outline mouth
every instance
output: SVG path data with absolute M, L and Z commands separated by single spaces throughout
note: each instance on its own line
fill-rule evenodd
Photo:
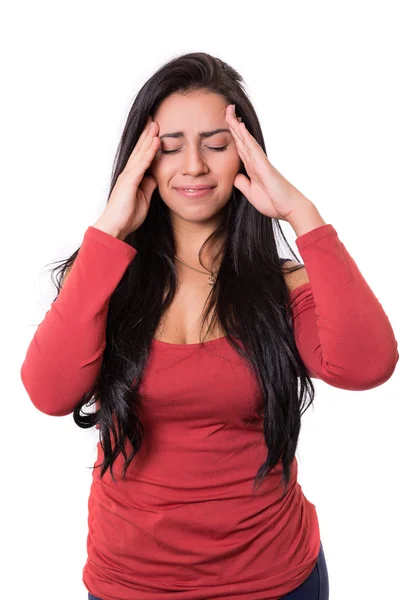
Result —
M 180 187 L 175 189 L 182 195 L 191 198 L 195 198 L 202 197 L 211 193 L 212 193 L 216 186 L 197 186 L 199 187 L 194 186 L 193 188 L 184 188 Z

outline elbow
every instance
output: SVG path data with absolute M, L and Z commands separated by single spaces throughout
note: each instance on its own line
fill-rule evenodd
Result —
M 61 417 L 66 416 L 73 413 L 73 409 L 63 407 L 63 408 L 59 407 L 54 403 L 48 400 L 48 398 L 46 402 L 41 401 L 37 402 L 29 396 L 33 405 L 41 412 L 49 416 L 57 417 Z
M 360 369 L 358 380 L 360 390 L 372 389 L 380 386 L 390 379 L 395 370 L 399 360 L 398 344 L 391 327 L 388 335 L 381 335 L 377 338 L 375 343 L 362 357 L 362 369 Z
M 317 378 L 334 387 L 351 391 L 362 391 L 372 389 L 380 386 L 390 379 L 395 370 L 399 360 L 399 354 L 396 343 L 393 350 L 388 354 L 383 354 L 384 358 L 379 359 L 378 353 L 371 354 L 368 358 L 364 353 L 355 360 L 350 360 L 342 361 L 342 365 L 324 360 L 321 355 L 318 361 L 318 367 L 312 370 L 308 367 L 308 374 L 312 377 Z M 347 365 L 343 366 L 343 361 Z
M 369 378 L 368 383 L 369 384 L 367 389 L 371 389 L 380 386 L 391 378 L 396 368 L 397 364 L 399 360 L 399 353 L 396 348 L 396 354 L 392 361 L 388 362 L 383 368 L 377 369 L 373 376 L 374 377 Z
M 375 370 L 372 366 L 370 370 L 371 374 L 367 379 L 368 383 L 368 388 L 365 389 L 371 389 L 380 386 L 391 378 L 395 370 L 398 363 L 399 359 L 398 345 L 396 339 L 393 347 L 392 356 L 391 360 L 382 361 L 382 364 L 376 363 Z
M 57 398 L 53 397 L 48 388 L 44 388 L 46 392 L 43 392 L 43 387 L 35 385 L 35 380 L 28 376 L 25 370 L 25 361 L 20 370 L 20 378 L 31 402 L 36 409 L 49 416 L 65 416 L 72 413 L 74 409 L 62 402 L 58 394 Z
M 363 368 L 358 368 L 354 370 L 342 370 L 340 374 L 336 372 L 332 374 L 325 369 L 321 379 L 334 387 L 351 391 L 364 391 L 378 387 L 382 385 L 392 377 L 399 359 L 398 351 L 395 358 L 391 361 L 387 362 L 383 365 L 379 364 L 370 365 L 366 364 Z

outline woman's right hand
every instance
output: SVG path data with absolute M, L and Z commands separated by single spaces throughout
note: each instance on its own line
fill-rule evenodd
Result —
M 158 184 L 152 175 L 143 176 L 151 164 L 160 145 L 160 140 L 157 136 L 159 125 L 149 116 L 145 126 L 132 152 L 124 169 L 118 177 L 104 211 L 98 220 L 93 226 L 123 240 L 143 223 L 147 215 L 152 195 Z

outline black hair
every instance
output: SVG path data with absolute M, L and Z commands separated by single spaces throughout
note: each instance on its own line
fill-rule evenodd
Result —
M 205 240 L 198 257 L 209 240 L 222 240 L 221 261 L 216 281 L 210 292 L 203 313 L 201 330 L 211 313 L 210 327 L 219 322 L 229 342 L 248 363 L 256 377 L 263 397 L 263 432 L 266 448 L 266 459 L 255 475 L 253 492 L 281 459 L 285 495 L 290 477 L 290 468 L 296 452 L 301 425 L 301 416 L 314 400 L 315 389 L 296 347 L 289 290 L 283 272 L 283 262 L 278 253 L 278 238 L 285 244 L 291 256 L 299 265 L 287 269 L 288 273 L 303 267 L 284 235 L 278 219 L 269 218 L 257 211 L 238 189 L 234 188 L 225 208 L 223 223 Z M 98 425 L 104 461 L 92 468 L 101 468 L 100 478 L 109 469 L 114 482 L 113 465 L 119 454 L 124 455 L 123 477 L 142 443 L 144 430 L 139 418 L 138 392 L 149 355 L 150 345 L 160 320 L 170 305 L 177 289 L 177 273 L 174 261 L 175 243 L 168 209 L 160 196 L 158 186 L 153 193 L 148 213 L 142 225 L 123 240 L 138 250 L 112 295 L 109 304 L 106 329 L 106 342 L 101 369 L 96 381 L 80 400 L 73 411 L 73 418 L 78 427 L 87 428 Z M 142 87 L 133 101 L 114 160 L 108 198 L 145 126 L 148 115 L 153 115 L 161 102 L 173 92 L 185 93 L 202 90 L 218 94 L 230 104 L 235 104 L 237 117 L 241 117 L 250 132 L 266 153 L 262 131 L 255 111 L 245 91 L 241 75 L 225 62 L 206 53 L 196 52 L 174 58 L 159 68 Z M 61 289 L 63 276 L 72 265 L 80 249 L 62 263 L 56 283 L 57 297 Z M 98 410 L 86 413 L 81 408 L 96 403 Z M 125 453 L 127 440 L 132 446 L 130 454 Z M 242 160 L 239 172 L 247 174 Z

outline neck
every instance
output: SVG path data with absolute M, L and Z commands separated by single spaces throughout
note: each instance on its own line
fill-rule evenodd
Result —
M 184 224 L 180 223 L 179 225 L 173 223 L 173 229 L 175 240 L 176 250 L 175 254 L 181 260 L 192 267 L 200 269 L 206 268 L 210 271 L 217 271 L 220 259 L 217 255 L 222 246 L 223 240 L 209 240 L 202 250 L 201 257 L 203 265 L 199 262 L 199 252 L 206 239 L 215 231 L 217 225 L 202 225 L 194 223 L 188 223 Z

